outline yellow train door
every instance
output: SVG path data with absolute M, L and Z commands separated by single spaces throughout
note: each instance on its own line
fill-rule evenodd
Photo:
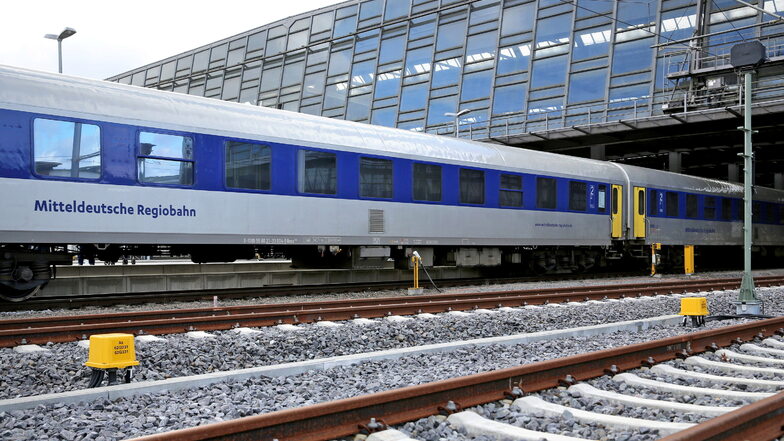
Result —
M 634 187 L 634 238 L 646 238 L 646 189 L 642 187 Z
M 623 227 L 622 214 L 623 197 L 622 193 L 623 187 L 620 185 L 612 185 L 611 194 L 611 237 L 614 239 L 618 239 L 622 238 Z

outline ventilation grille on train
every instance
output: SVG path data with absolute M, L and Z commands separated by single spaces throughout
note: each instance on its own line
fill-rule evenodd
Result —
M 368 216 L 369 214 L 369 233 L 385 233 L 384 216 L 384 211 L 379 209 L 369 209 Z

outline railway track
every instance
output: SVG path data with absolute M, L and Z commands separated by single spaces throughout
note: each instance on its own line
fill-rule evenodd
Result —
M 612 349 L 578 355 L 362 396 L 280 411 L 137 438 L 138 441 L 199 440 L 280 440 L 319 441 L 351 436 L 358 433 L 374 433 L 392 426 L 435 415 L 444 415 L 450 425 L 469 433 L 486 433 L 493 430 L 505 430 L 506 439 L 580 439 L 558 437 L 550 433 L 519 433 L 525 430 L 495 421 L 488 421 L 467 409 L 489 403 L 514 400 L 515 407 L 537 419 L 548 413 L 571 421 L 600 423 L 605 426 L 636 430 L 642 433 L 658 430 L 664 441 L 741 440 L 768 441 L 784 435 L 784 392 L 775 392 L 784 388 L 784 341 L 771 336 L 784 336 L 784 318 L 778 317 Z M 645 367 L 666 376 L 695 375 L 696 370 L 679 372 L 665 363 L 675 360 L 685 365 L 701 365 L 732 372 L 710 379 L 725 384 L 765 384 L 772 390 L 763 396 L 746 394 L 746 400 L 755 402 L 741 407 L 686 405 L 672 401 L 652 402 L 616 393 L 612 398 L 582 382 L 609 375 L 617 382 L 639 382 L 639 377 L 626 372 Z M 634 406 L 668 406 L 681 412 L 701 413 L 703 421 L 697 424 L 641 420 L 618 415 L 598 414 L 545 402 L 535 397 L 536 393 L 560 387 L 585 395 L 597 394 L 612 402 L 633 402 Z M 743 377 L 743 370 L 772 372 L 776 379 L 760 381 Z M 757 353 L 746 355 L 721 348 L 756 340 L 762 344 L 741 346 L 742 350 Z M 767 368 L 741 365 L 743 361 L 774 364 L 781 367 Z M 678 390 L 676 385 L 664 383 L 655 386 Z M 681 393 L 696 394 L 695 390 L 681 387 Z M 733 395 L 726 391 L 712 391 L 725 397 Z M 711 394 L 710 389 L 698 393 Z M 720 361 L 705 359 L 719 357 Z
M 470 293 L 440 294 L 435 295 L 374 298 L 237 306 L 209 308 L 145 311 L 104 314 L 12 319 L 0 321 L 0 347 L 11 347 L 23 344 L 37 344 L 83 340 L 96 333 L 123 332 L 136 335 L 181 333 L 185 332 L 223 330 L 241 327 L 256 327 L 324 321 L 347 320 L 357 318 L 375 318 L 393 315 L 407 315 L 444 312 L 569 302 L 731 289 L 737 289 L 741 279 L 724 278 L 720 279 L 651 283 Z M 756 283 L 760 286 L 784 285 L 784 277 L 758 277 Z

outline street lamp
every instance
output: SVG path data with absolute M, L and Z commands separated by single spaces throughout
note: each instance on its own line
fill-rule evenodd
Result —
M 58 44 L 58 53 L 59 73 L 62 73 L 62 40 L 71 36 L 75 34 L 76 30 L 67 26 L 59 35 L 51 34 L 46 34 L 44 38 L 50 39 L 57 40 Z
M 459 137 L 459 118 L 464 115 L 470 112 L 472 110 L 470 109 L 465 109 L 456 113 L 450 112 L 445 113 L 444 115 L 450 117 L 454 117 L 455 121 L 455 137 Z

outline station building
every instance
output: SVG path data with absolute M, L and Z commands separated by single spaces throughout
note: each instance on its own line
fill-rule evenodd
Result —
M 775 17 L 784 10 L 784 0 L 751 0 L 752 7 L 734 0 L 352 0 L 268 24 L 110 78 L 123 83 L 372 124 L 624 162 L 704 176 L 738 180 L 743 137 L 737 130 L 740 107 L 738 74 L 730 64 L 730 50 L 735 44 L 757 38 L 766 46 L 768 60 L 755 73 L 755 121 L 764 127 L 755 141 L 758 158 L 757 179 L 760 185 L 784 186 L 780 140 L 784 134 L 784 105 L 776 104 L 784 95 L 784 25 Z

